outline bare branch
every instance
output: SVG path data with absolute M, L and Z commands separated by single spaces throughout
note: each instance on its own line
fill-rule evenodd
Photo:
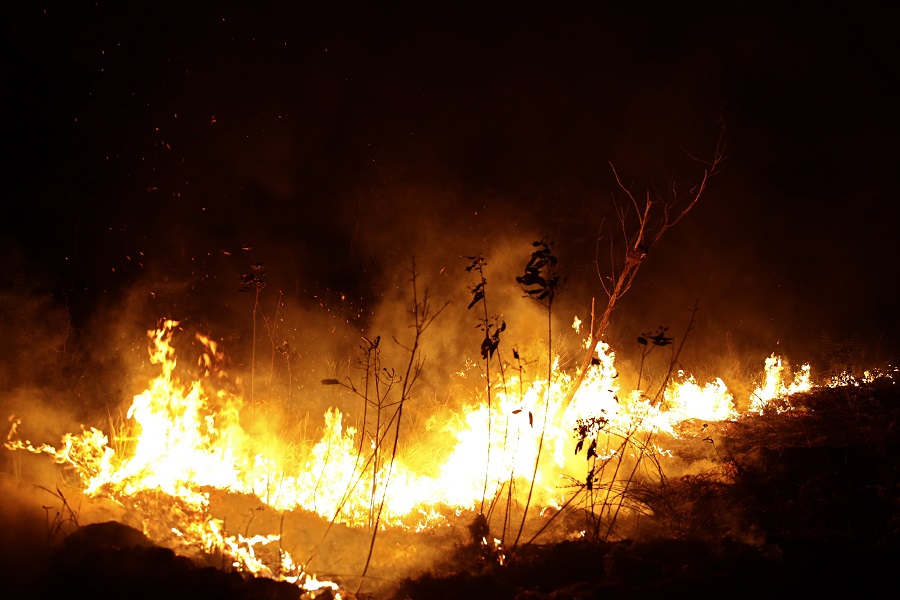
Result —
M 611 167 L 618 185 L 626 195 L 630 198 L 635 209 L 637 213 L 640 213 L 640 209 L 636 200 L 629 189 L 623 184 L 618 174 L 612 161 L 608 161 Z
M 712 176 L 718 173 L 719 166 L 724 159 L 725 144 L 724 139 L 725 129 L 723 124 L 712 158 L 707 161 L 700 160 L 688 153 L 691 158 L 705 166 L 702 178 L 685 192 L 679 193 L 677 183 L 672 179 L 664 192 L 651 186 L 647 189 L 643 205 L 637 201 L 630 187 L 625 186 L 613 162 L 609 162 L 618 187 L 628 200 L 635 211 L 637 222 L 629 227 L 627 202 L 615 203 L 625 245 L 623 256 L 618 263 L 615 257 L 615 245 L 611 239 L 610 277 L 604 277 L 598 270 L 601 286 L 608 297 L 607 306 L 599 318 L 592 323 L 591 343 L 581 363 L 581 367 L 567 393 L 565 404 L 569 404 L 578 390 L 591 363 L 596 346 L 608 328 L 611 315 L 619 300 L 630 288 L 641 265 L 648 255 L 650 248 L 656 245 L 666 231 L 680 222 L 696 205 L 706 190 Z M 617 271 L 617 264 L 621 265 Z

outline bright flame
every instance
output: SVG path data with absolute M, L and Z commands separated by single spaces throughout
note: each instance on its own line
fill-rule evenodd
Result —
M 810 364 L 805 364 L 795 373 L 789 383 L 785 378 L 785 374 L 790 374 L 789 366 L 773 353 L 765 362 L 765 382 L 761 387 L 757 387 L 751 395 L 750 411 L 761 415 L 766 407 L 774 407 L 777 412 L 781 413 L 793 409 L 788 398 L 792 394 L 809 391 L 812 387 L 810 379 Z M 774 400 L 783 400 L 782 405 L 775 405 Z
M 721 377 L 701 387 L 692 376 L 685 376 L 684 372 L 680 370 L 679 375 L 680 382 L 673 382 L 666 391 L 665 399 L 671 424 L 693 419 L 708 421 L 720 421 L 733 419 L 738 416 L 733 403 L 733 399 Z
M 49 454 L 56 462 L 74 467 L 88 496 L 104 495 L 128 505 L 155 506 L 164 498 L 179 509 L 167 512 L 180 515 L 165 533 L 173 544 L 226 554 L 236 569 L 291 581 L 310 591 L 335 584 L 317 581 L 279 547 L 277 565 L 269 564 L 258 556 L 263 548 L 278 541 L 278 536 L 226 535 L 223 523 L 209 516 L 209 489 L 252 495 L 275 510 L 305 509 L 350 525 L 373 526 L 376 513 L 382 526 L 431 527 L 445 519 L 441 512 L 467 510 L 514 487 L 513 500 L 523 501 L 528 485 L 510 486 L 516 479 L 534 483 L 532 506 L 559 507 L 566 501 L 562 473 L 584 472 L 584 457 L 574 456 L 575 432 L 590 422 L 593 454 L 600 462 L 633 450 L 618 443 L 640 432 L 677 435 L 675 425 L 690 419 L 714 421 L 738 418 L 731 395 L 721 379 L 702 385 L 681 371 L 657 402 L 638 392 L 620 395 L 613 352 L 602 342 L 597 344 L 597 357 L 570 404 L 563 402 L 574 378 L 554 363 L 548 378 L 525 382 L 514 376 L 492 383 L 492 402 L 468 407 L 437 426 L 452 442 L 446 455 L 436 457 L 435 476 L 424 475 L 407 466 L 400 457 L 390 462 L 377 442 L 362 444 L 357 430 L 343 427 L 343 416 L 337 409 L 328 410 L 321 439 L 304 451 L 290 456 L 284 449 L 260 450 L 242 426 L 243 403 L 241 397 L 228 391 L 226 374 L 218 368 L 223 356 L 211 339 L 195 336 L 205 349 L 199 360 L 200 377 L 186 384 L 176 374 L 176 356 L 170 340 L 179 323 L 170 320 L 149 334 L 151 362 L 162 371 L 141 394 L 136 395 L 126 415 L 133 435 L 112 440 L 96 428 L 85 429 L 80 435 L 66 434 L 59 448 L 19 440 L 18 421 L 13 421 L 6 448 Z M 761 412 L 773 399 L 810 389 L 810 372 L 807 364 L 786 384 L 783 361 L 774 355 L 767 359 L 765 384 L 754 392 L 751 410 Z M 663 458 L 667 452 L 655 445 L 645 450 Z M 593 468 L 586 484 L 590 490 Z

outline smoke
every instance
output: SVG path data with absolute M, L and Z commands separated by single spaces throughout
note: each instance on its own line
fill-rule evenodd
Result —
M 244 426 L 262 450 L 289 452 L 319 439 L 327 409 L 340 408 L 346 425 L 363 428 L 364 399 L 343 385 L 322 385 L 324 379 L 359 385 L 365 351 L 377 340 L 382 367 L 404 377 L 410 365 L 418 375 L 401 422 L 401 449 L 409 463 L 427 469 L 452 443 L 444 428 L 462 409 L 485 401 L 484 322 L 503 328 L 492 368 L 542 378 L 551 348 L 566 371 L 578 364 L 592 315 L 607 303 L 602 284 L 622 238 L 617 210 L 627 206 L 607 161 L 636 193 L 667 194 L 670 183 L 694 181 L 718 134 L 717 114 L 724 99 L 729 155 L 698 206 L 650 252 L 634 284 L 617 307 L 605 339 L 616 354 L 621 390 L 660 386 L 678 347 L 676 367 L 704 382 L 721 376 L 741 407 L 768 354 L 783 354 L 795 365 L 814 360 L 813 374 L 883 362 L 896 353 L 896 278 L 884 257 L 900 257 L 886 193 L 891 153 L 866 138 L 863 111 L 883 130 L 896 112 L 890 94 L 879 93 L 877 62 L 847 56 L 828 40 L 848 40 L 832 13 L 812 15 L 837 29 L 808 27 L 808 14 L 714 20 L 705 13 L 647 18 L 624 8 L 602 15 L 492 13 L 410 16 L 375 9 L 328 18 L 305 7 L 277 18 L 223 7 L 212 22 L 206 9 L 131 18 L 102 6 L 87 16 L 74 7 L 55 7 L 13 36 L 15 124 L 12 145 L 22 151 L 4 208 L 0 294 L 0 415 L 26 439 L 56 444 L 65 432 L 121 424 L 131 401 L 160 371 L 149 359 L 147 334 L 167 318 L 180 321 L 172 340 L 185 381 L 199 376 L 204 335 L 217 344 L 222 384 L 244 400 Z M 59 500 L 29 481 L 53 490 L 65 473 L 42 457 L 0 450 L 0 544 L 9 573 L 26 572 L 49 549 L 46 506 Z M 538 240 L 551 242 L 563 283 L 551 309 L 526 297 L 517 281 Z M 637 337 L 662 326 L 675 341 L 644 361 Z M 484 259 L 485 301 L 469 307 L 481 274 L 466 270 L 475 256 Z M 411 365 L 416 313 L 429 322 Z M 700 459 L 672 469 L 697 474 L 710 465 Z M 33 86 L 35 71 L 52 85 Z M 816 32 L 809 43 L 796 32 Z

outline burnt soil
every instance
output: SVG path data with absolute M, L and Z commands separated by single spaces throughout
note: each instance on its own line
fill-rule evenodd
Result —
M 504 566 L 481 554 L 477 547 L 460 544 L 425 573 L 395 583 L 378 596 L 392 600 L 478 598 L 507 599 L 697 597 L 805 597 L 819 593 L 879 594 L 894 587 L 900 560 L 900 465 L 900 386 L 888 378 L 864 385 L 822 389 L 791 397 L 793 411 L 749 416 L 733 422 L 694 426 L 704 431 L 705 451 L 713 450 L 718 462 L 715 471 L 670 479 L 665 486 L 634 490 L 653 511 L 631 537 L 614 541 L 573 540 L 523 546 L 507 554 Z M 137 530 L 112 522 L 79 527 L 46 555 L 28 555 L 28 547 L 2 567 L 2 598 L 49 598 L 89 594 L 136 599 L 217 598 L 236 600 L 298 598 L 295 586 L 261 578 L 249 579 L 213 566 L 204 566 L 152 544 Z M 6 516 L 4 538 L 7 544 L 15 532 L 15 520 Z M 700 445 L 686 443 L 675 451 L 689 454 Z

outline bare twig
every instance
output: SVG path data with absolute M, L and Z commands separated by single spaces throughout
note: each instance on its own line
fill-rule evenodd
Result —
M 574 380 L 567 393 L 564 406 L 569 405 L 580 387 L 591 364 L 597 345 L 609 327 L 611 316 L 620 299 L 630 288 L 651 247 L 655 246 L 666 232 L 681 221 L 695 206 L 706 190 L 710 179 L 717 173 L 724 158 L 725 146 L 723 126 L 711 160 L 701 162 L 705 167 L 699 183 L 693 184 L 685 193 L 678 193 L 674 183 L 671 187 L 673 196 L 667 200 L 655 193 L 655 198 L 647 191 L 643 202 L 639 202 L 629 186 L 625 185 L 614 165 L 610 163 L 616 183 L 627 200 L 626 205 L 634 209 L 637 222 L 629 222 L 629 214 L 625 207 L 617 204 L 616 208 L 625 240 L 620 267 L 616 268 L 617 261 L 611 259 L 610 266 L 611 276 L 607 281 L 616 283 L 610 286 L 602 276 L 601 284 L 608 297 L 607 305 L 599 319 L 594 322 L 590 335 L 590 341 Z

